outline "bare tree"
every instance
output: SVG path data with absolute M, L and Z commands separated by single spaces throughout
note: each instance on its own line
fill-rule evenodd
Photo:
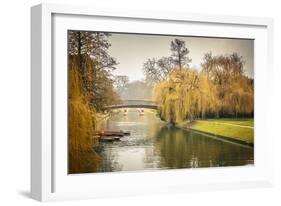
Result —
M 129 77 L 125 75 L 116 75 L 118 76 L 114 76 L 114 84 L 117 91 L 120 96 L 123 96 L 127 89 L 127 88 L 129 81 Z
M 189 63 L 193 60 L 189 58 L 188 55 L 190 51 L 186 48 L 185 41 L 178 39 L 176 39 L 171 42 L 171 47 L 172 55 L 171 55 L 173 59 L 175 65 L 179 67 L 180 69 L 185 68 L 183 67 L 189 68 Z
M 155 58 L 149 59 L 144 63 L 143 68 L 144 73 L 146 78 L 146 81 L 149 83 L 158 83 L 165 80 L 169 74 L 174 68 L 174 65 L 172 57 L 162 57 L 161 59 L 157 60 Z
M 154 58 L 150 59 L 148 59 L 143 65 L 143 69 L 146 79 L 147 82 L 150 83 L 157 83 L 162 81 L 162 79 L 159 70 L 157 66 L 157 60 Z
M 169 73 L 174 69 L 174 65 L 172 57 L 163 57 L 157 61 L 157 65 L 162 74 L 161 76 L 165 79 L 166 79 Z
M 111 45 L 108 41 L 109 33 L 101 32 L 74 31 L 72 30 L 68 32 L 68 51 L 69 55 L 78 55 L 80 60 L 79 59 L 80 63 L 81 70 L 83 66 L 83 56 L 87 55 L 91 57 L 91 59 L 97 63 L 98 67 L 102 69 L 113 70 L 115 69 L 115 65 L 117 65 L 117 60 L 112 57 L 108 54 L 108 50 Z

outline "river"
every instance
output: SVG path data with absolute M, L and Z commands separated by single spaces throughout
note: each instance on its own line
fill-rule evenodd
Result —
M 133 171 L 142 170 L 170 169 L 175 168 L 188 168 L 209 167 L 228 166 L 253 165 L 254 153 L 253 148 L 246 146 L 219 140 L 215 138 L 212 138 L 203 134 L 172 127 L 168 126 L 158 118 L 153 110 L 145 109 L 143 116 L 139 115 L 138 109 L 127 109 L 126 114 L 122 111 L 112 115 L 101 123 L 98 129 L 131 131 L 131 135 L 123 137 L 122 140 L 110 142 L 100 142 L 95 148 L 96 152 L 101 156 L 101 162 L 97 172 Z

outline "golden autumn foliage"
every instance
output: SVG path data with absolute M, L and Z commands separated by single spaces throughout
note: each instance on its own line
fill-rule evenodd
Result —
M 90 107 L 87 100 L 82 92 L 82 83 L 81 76 L 78 69 L 77 62 L 77 58 L 71 58 L 69 62 L 69 86 L 68 121 L 69 149 L 69 173 L 79 173 L 80 171 L 87 172 L 91 172 L 95 171 L 99 163 L 99 157 L 93 149 L 95 142 L 93 138 L 94 134 L 95 122 L 95 117 L 96 113 L 94 109 Z
M 94 139 L 97 117 L 101 114 L 106 112 L 106 106 L 120 102 L 120 99 L 113 86 L 114 81 L 112 77 L 112 71 L 116 68 L 117 62 L 114 58 L 110 56 L 108 50 L 111 45 L 108 41 L 109 33 L 100 32 L 78 31 L 70 30 L 68 33 L 68 141 L 69 173 L 91 172 L 95 172 L 99 166 L 100 162 L 100 158 L 95 151 L 94 147 L 96 143 Z
M 169 75 L 167 80 L 160 83 L 155 86 L 154 92 L 156 100 L 159 104 L 159 108 L 160 116 L 166 121 L 174 123 L 179 123 L 187 119 L 192 120 L 197 117 L 204 117 L 206 113 L 216 112 L 218 102 L 217 101 L 216 96 L 217 96 L 215 88 L 211 81 L 208 80 L 206 76 L 200 73 L 193 69 L 174 69 Z
M 223 114 L 230 114 L 236 116 L 240 115 L 241 114 L 249 114 L 253 113 L 254 105 L 254 94 L 253 85 L 250 83 L 248 78 L 242 75 L 239 75 L 230 81 L 225 90 L 225 94 L 224 95 L 220 100 L 221 110 Z
M 245 62 L 242 56 L 237 53 L 230 54 L 213 56 L 211 52 L 210 53 L 206 53 L 203 59 L 202 68 L 202 72 L 212 81 L 216 88 L 218 94 L 217 98 L 219 102 L 219 115 L 222 116 L 236 116 L 234 117 L 243 116 L 249 117 L 253 116 L 254 110 L 254 80 L 249 78 L 244 75 L 244 64 Z
M 121 101 L 119 96 L 114 89 L 113 83 L 114 83 L 111 72 L 106 69 L 100 67 L 100 65 L 88 55 L 84 55 L 81 57 L 82 61 L 82 66 L 79 68 L 81 72 L 81 76 L 83 80 L 83 88 L 82 86 L 84 96 L 86 97 L 90 106 L 94 108 L 98 112 L 103 112 L 105 107 L 109 105 L 119 104 Z
M 161 118 L 166 121 L 174 124 L 189 120 L 191 121 L 197 118 L 214 117 L 219 117 L 220 114 L 233 116 L 242 115 L 249 115 L 253 114 L 254 103 L 253 98 L 254 100 L 253 84 L 247 77 L 241 74 L 233 75 L 225 84 L 221 85 L 216 84 L 205 72 L 199 72 L 194 69 L 174 69 L 168 76 L 168 78 L 160 83 L 155 85 L 154 92 L 155 99 L 159 106 L 159 113 Z

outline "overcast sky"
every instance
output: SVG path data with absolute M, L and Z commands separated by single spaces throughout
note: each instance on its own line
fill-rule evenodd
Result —
M 149 58 L 154 58 L 158 59 L 164 56 L 171 56 L 170 43 L 173 39 L 178 38 L 186 42 L 186 46 L 190 51 L 189 56 L 192 60 L 190 66 L 200 70 L 200 64 L 205 53 L 211 51 L 212 51 L 213 55 L 222 54 L 229 54 L 236 52 L 242 56 L 246 62 L 244 67 L 246 76 L 253 78 L 253 69 L 254 42 L 253 40 L 237 39 L 210 38 L 192 37 L 182 37 L 168 36 L 150 35 L 128 34 L 120 34 L 114 33 L 108 38 L 111 45 L 109 52 L 110 55 L 117 59 L 119 63 L 116 70 L 114 71 L 114 75 L 128 75 L 130 81 L 144 79 L 143 69 L 142 71 L 143 63 Z

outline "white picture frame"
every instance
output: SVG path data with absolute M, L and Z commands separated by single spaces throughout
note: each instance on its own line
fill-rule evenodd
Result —
M 173 192 L 206 191 L 217 189 L 221 190 L 254 187 L 265 187 L 272 186 L 273 174 L 273 141 L 274 137 L 270 130 L 267 109 L 272 105 L 270 94 L 271 80 L 273 76 L 273 19 L 266 18 L 192 14 L 125 10 L 105 8 L 95 8 L 84 6 L 77 6 L 50 4 L 41 4 L 31 8 L 31 48 L 32 52 L 31 69 L 31 106 L 32 110 L 31 121 L 31 197 L 37 200 L 44 201 L 91 198 Z M 181 34 L 197 36 L 231 37 L 240 38 L 255 38 L 255 53 L 254 57 L 255 71 L 255 165 L 251 167 L 239 167 L 190 169 L 119 173 L 76 175 L 68 175 L 66 171 L 67 160 L 66 127 L 67 118 L 66 111 L 66 70 L 66 33 L 67 29 L 100 30 L 123 32 L 169 34 Z M 167 30 L 168 26 L 174 30 Z

